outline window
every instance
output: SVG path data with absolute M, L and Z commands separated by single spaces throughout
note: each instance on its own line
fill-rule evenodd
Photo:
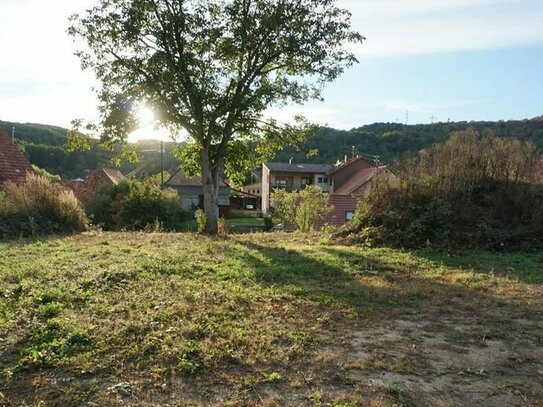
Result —
M 351 211 L 347 211 L 345 214 L 345 219 L 348 221 L 352 220 L 353 218 L 354 213 Z
M 323 178 L 322 177 L 318 177 L 318 183 L 321 184 L 323 183 Z
M 326 184 L 328 183 L 328 178 L 325 177 L 323 180 L 323 183 Z
M 281 186 L 288 186 L 293 184 L 293 177 L 280 176 L 276 176 L 275 181 L 276 179 L 276 185 Z
M 302 187 L 303 186 L 311 185 L 312 184 L 312 180 L 311 177 L 302 177 L 301 180 Z

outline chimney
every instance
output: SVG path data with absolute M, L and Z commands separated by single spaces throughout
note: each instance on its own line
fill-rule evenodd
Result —
M 13 125 L 12 130 L 12 144 L 15 144 L 15 128 Z
M 348 160 L 348 155 L 345 155 L 344 158 L 344 159 L 345 164 Z
M 289 164 L 292 164 L 293 158 L 292 156 L 289 160 Z

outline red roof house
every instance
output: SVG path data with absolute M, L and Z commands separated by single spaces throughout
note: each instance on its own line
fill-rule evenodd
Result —
M 93 198 L 100 189 L 106 186 L 116 185 L 125 179 L 124 175 L 119 171 L 115 169 L 103 168 L 99 168 L 90 173 L 84 181 L 65 180 L 57 181 L 63 186 L 73 191 L 75 196 L 83 203 L 86 203 Z
M 16 146 L 5 130 L 0 129 L 0 186 L 6 182 L 10 181 L 16 183 L 20 183 L 24 181 L 28 173 L 35 173 L 30 163 L 20 150 Z
M 316 222 L 315 227 L 320 228 L 327 224 L 336 227 L 341 226 L 351 219 L 352 219 L 358 203 L 362 199 L 368 197 L 372 190 L 372 187 L 395 187 L 399 185 L 399 179 L 385 166 L 375 167 L 363 158 L 355 158 L 344 163 L 334 168 L 331 172 L 334 182 L 334 187 L 329 199 L 329 204 L 334 208 L 325 218 Z

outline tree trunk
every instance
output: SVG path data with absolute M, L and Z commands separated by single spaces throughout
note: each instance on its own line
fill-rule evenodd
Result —
M 206 234 L 215 235 L 217 234 L 217 223 L 219 216 L 218 197 L 219 199 L 219 186 L 221 179 L 222 169 L 217 166 L 213 169 L 209 157 L 209 153 L 205 149 L 202 153 L 201 167 L 204 198 L 204 210 L 206 219 L 205 232 Z

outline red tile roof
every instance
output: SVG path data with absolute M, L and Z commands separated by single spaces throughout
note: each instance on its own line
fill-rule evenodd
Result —
M 95 170 L 89 174 L 84 181 L 62 180 L 58 182 L 65 187 L 71 189 L 75 195 L 81 202 L 86 203 L 93 198 L 100 189 L 106 186 L 116 185 L 125 179 L 124 175 L 118 170 L 106 168 L 101 168 Z
M 381 172 L 388 168 L 384 166 L 383 167 L 379 167 L 363 168 L 353 175 L 345 182 L 335 190 L 334 189 L 333 195 L 349 195 L 370 181 L 374 177 Z
M 13 144 L 11 139 L 4 129 L 0 129 L 0 185 L 8 181 L 19 183 L 24 181 L 27 173 L 35 173 L 30 163 L 19 149 Z

